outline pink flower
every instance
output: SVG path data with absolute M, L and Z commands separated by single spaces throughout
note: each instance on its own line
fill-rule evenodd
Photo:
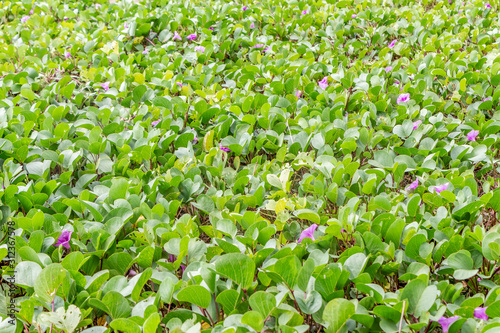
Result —
M 195 33 L 188 35 L 187 39 L 190 40 L 195 40 L 197 38 L 197 34 Z
M 415 190 L 418 187 L 419 183 L 418 179 L 417 179 L 409 185 L 409 189 Z
M 295 97 L 300 98 L 302 93 L 300 90 L 298 90 L 295 95 Z
M 197 142 L 199 141 L 197 136 L 195 136 L 192 142 L 193 142 L 193 144 L 199 143 Z
M 476 137 L 478 136 L 479 132 L 478 130 L 471 130 L 467 135 L 468 142 L 469 141 L 476 141 Z
M 152 127 L 155 127 L 159 122 L 160 124 L 160 120 L 156 120 L 156 121 L 151 122 Z
M 184 85 L 180 82 L 176 82 L 176 83 L 181 89 L 183 86 Z
M 253 28 L 251 29 L 255 28 L 255 25 L 253 21 L 250 26 L 250 28 Z
M 31 16 L 33 14 L 34 10 L 33 8 L 32 8 L 29 13 Z
M 444 183 L 446 184 L 439 185 L 434 188 L 436 193 L 440 193 L 445 190 L 447 190 L 447 189 L 449 185 L 449 183 Z
M 245 11 L 249 8 L 247 6 L 243 6 L 242 9 L 244 11 Z
M 212 31 L 215 29 L 212 27 L 207 28 Z
M 308 10 L 307 9 L 301 12 L 303 13 L 300 14 L 304 15 L 308 14 Z
M 386 73 L 390 73 L 388 72 L 392 71 L 393 67 L 391 66 L 389 66 L 385 68 Z
M 393 48 L 395 45 L 397 41 L 398 40 L 393 40 L 388 46 L 389 48 Z
M 264 44 L 257 44 L 252 47 L 256 48 L 261 48 L 265 46 Z
M 487 97 L 487 98 L 482 99 L 482 101 L 491 101 L 492 100 L 491 97 Z
M 199 52 L 203 53 L 205 51 L 205 47 L 201 46 L 197 46 L 193 49 L 197 52 Z
M 68 51 L 65 52 L 65 57 L 67 58 L 71 58 L 71 53 Z
M 144 49 L 142 53 L 144 55 L 148 54 L 148 50 L 146 49 Z
M 131 276 L 132 277 L 138 274 L 137 273 L 137 272 L 131 269 L 130 269 L 127 275 Z
M 25 16 L 21 18 L 21 22 L 24 23 L 26 23 L 30 17 L 31 16 Z
M 67 230 L 63 230 L 56 243 L 54 246 L 57 247 L 61 245 L 68 249 L 68 250 L 70 249 L 69 242 L 71 238 L 72 231 Z
M 106 82 L 102 84 L 101 83 L 101 87 L 106 91 L 109 90 L 110 82 Z
M 442 317 L 437 321 L 441 324 L 443 331 L 443 333 L 447 333 L 449 329 L 449 328 L 454 322 L 460 318 L 459 316 L 455 316 L 448 318 Z
M 491 8 L 491 5 L 489 3 L 485 3 L 485 8 Z
M 395 80 L 394 83 L 399 84 L 401 83 L 397 80 Z
M 222 146 L 222 144 L 219 144 L 219 146 L 220 150 L 221 150 L 228 153 L 232 151 L 227 147 Z
M 182 40 L 182 39 L 178 33 L 177 32 L 176 30 L 174 33 L 173 40 Z
M 488 317 L 485 312 L 487 308 L 488 307 L 477 307 L 474 311 L 474 317 L 478 319 L 481 319 L 487 321 L 488 319 Z
M 357 15 L 356 14 L 352 14 L 351 17 L 353 19 L 357 17 Z
M 418 121 L 413 122 L 413 130 L 417 129 L 419 124 L 423 123 L 422 122 L 421 120 L 416 120 Z
M 271 47 L 265 47 L 262 51 L 263 53 L 267 52 L 270 48 Z
M 96 5 L 95 3 L 95 9 L 97 10 L 101 8 L 102 7 L 101 4 L 97 3 Z
M 328 81 L 326 75 L 322 80 L 318 82 L 318 86 L 319 85 L 321 89 L 325 90 L 328 86 Z
M 342 228 L 341 231 L 341 233 L 345 233 L 345 229 Z
M 397 104 L 400 105 L 409 101 L 410 99 L 410 94 L 408 93 L 404 93 L 400 95 L 399 96 L 397 99 Z
M 318 226 L 317 224 L 313 224 L 308 228 L 303 231 L 300 236 L 298 240 L 298 243 L 301 243 L 302 240 L 307 237 L 312 239 L 313 241 L 315 240 L 313 236 L 314 231 L 316 230 Z
M 124 25 L 124 29 L 128 29 L 128 25 L 126 22 Z

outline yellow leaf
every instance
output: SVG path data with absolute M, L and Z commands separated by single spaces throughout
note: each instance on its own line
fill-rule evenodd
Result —
M 211 327 L 210 324 L 202 321 L 202 326 L 201 324 L 203 330 L 209 329 Z
M 132 74 L 134 75 L 134 81 L 140 84 L 143 84 L 145 81 L 144 75 L 141 73 L 136 73 Z
M 282 212 L 285 209 L 286 205 L 286 200 L 285 198 L 281 198 L 276 204 L 275 209 L 276 214 L 278 214 Z
M 105 326 L 106 324 L 106 315 L 102 316 L 102 317 L 97 319 L 97 325 L 100 326 Z

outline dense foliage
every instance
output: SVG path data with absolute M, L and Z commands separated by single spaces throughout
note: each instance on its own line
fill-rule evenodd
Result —
M 62 1 L 5 0 L 0 2 L 0 213 L 0 255 L 1 263 L 0 332 L 128 332 L 239 332 L 499 332 L 500 328 L 500 200 L 499 177 L 500 19 L 495 3 L 453 1 L 271 0 L 237 2 L 224 0 Z

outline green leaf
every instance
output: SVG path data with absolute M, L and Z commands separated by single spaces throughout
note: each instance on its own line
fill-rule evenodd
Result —
M 325 307 L 323 314 L 323 319 L 328 323 L 328 327 L 326 329 L 326 333 L 336 333 L 347 332 L 347 328 L 345 326 L 347 320 L 351 318 L 355 313 L 355 305 L 349 301 L 344 299 L 334 299 L 328 303 Z
M 211 295 L 209 291 L 203 287 L 196 285 L 191 285 L 193 286 L 188 286 L 180 290 L 177 296 L 178 301 L 192 303 L 202 308 L 206 308 L 210 305 L 211 299 Z
M 318 224 L 320 223 L 320 218 L 318 214 L 312 210 L 308 209 L 301 209 L 293 212 L 295 216 L 296 216 L 300 219 L 304 219 L 312 222 Z
M 256 311 L 247 311 L 243 316 L 241 319 L 241 322 L 251 327 L 258 332 L 261 332 L 264 326 L 264 319 L 260 313 Z
M 247 256 L 239 253 L 230 253 L 219 257 L 219 258 L 215 263 L 215 268 L 216 272 L 224 277 L 229 278 L 245 290 L 249 288 L 254 278 L 255 270 L 255 264 L 253 260 Z
M 258 291 L 249 297 L 249 303 L 252 309 L 259 312 L 263 318 L 267 318 L 272 311 L 276 306 L 276 301 L 275 296 L 270 293 L 262 291 Z

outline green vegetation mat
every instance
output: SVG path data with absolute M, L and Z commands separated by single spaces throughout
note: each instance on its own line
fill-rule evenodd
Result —
M 451 1 L 275 0 L 250 1 L 198 0 L 123 0 L 94 2 L 86 0 L 2 0 L 0 8 L 0 333 L 131 333 L 264 332 L 268 333 L 429 332 L 500 333 L 500 192 L 499 185 L 500 111 L 500 17 L 497 3 Z

